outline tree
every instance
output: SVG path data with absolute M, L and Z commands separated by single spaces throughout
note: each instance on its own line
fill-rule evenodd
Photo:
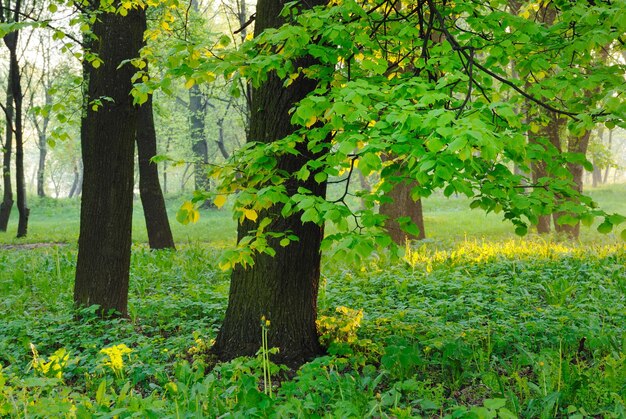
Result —
M 136 71 L 129 61 L 138 57 L 143 40 L 143 27 L 140 10 L 130 9 L 115 1 L 111 6 L 99 11 L 91 29 L 92 34 L 87 43 L 88 52 L 93 54 L 91 62 L 85 60 L 83 65 L 84 77 L 87 84 L 84 101 L 84 111 L 81 128 L 81 141 L 84 171 L 77 267 L 74 290 L 74 301 L 77 306 L 99 305 L 100 314 L 107 315 L 112 309 L 124 316 L 127 312 L 131 235 L 134 161 L 134 149 L 139 113 L 130 94 L 132 87 L 131 79 Z
M 18 118 L 21 118 L 21 109 L 16 109 L 16 95 L 21 96 L 21 85 L 17 51 L 19 34 L 19 30 L 12 30 L 3 35 L 3 40 L 5 45 L 9 51 L 9 69 L 7 81 L 6 98 L 6 106 L 3 108 L 6 120 L 5 141 L 3 149 L 3 200 L 0 206 L 0 231 L 7 231 L 8 223 L 13 204 L 13 193 L 11 181 L 11 158 L 13 146 L 13 138 L 16 137 L 16 143 L 21 141 L 21 119 L 18 123 Z M 21 16 L 21 0 L 16 0 L 15 4 L 11 7 L 11 3 L 0 2 L 0 23 L 4 24 L 8 23 L 19 24 Z M 21 104 L 21 97 L 18 97 L 17 101 Z M 20 91 L 16 93 L 16 88 Z M 19 123 L 20 129 L 17 128 Z
M 322 353 L 316 330 L 317 297 L 320 271 L 320 246 L 323 236 L 323 228 L 313 223 L 304 223 L 299 212 L 284 218 L 269 219 L 281 211 L 281 206 L 277 205 L 258 213 L 248 213 L 238 225 L 238 242 L 242 241 L 253 232 L 265 229 L 269 232 L 290 232 L 298 237 L 298 241 L 280 247 L 278 238 L 270 239 L 268 245 L 277 250 L 268 254 L 258 254 L 252 267 L 236 266 L 232 272 L 228 307 L 223 324 L 218 334 L 213 350 L 221 359 L 229 359 L 243 355 L 253 355 L 261 345 L 261 330 L 259 326 L 263 317 L 271 322 L 268 337 L 270 347 L 277 347 L 281 350 L 276 359 L 294 366 Z M 248 140 L 268 144 L 290 135 L 295 129 L 290 120 L 289 109 L 301 100 L 315 88 L 316 82 L 302 78 L 283 89 L 283 81 L 275 74 L 271 74 L 264 83 L 252 91 L 250 126 Z M 283 23 L 280 13 L 283 3 L 276 0 L 261 0 L 257 5 L 255 36 L 267 29 L 278 27 Z M 286 195 L 295 195 L 300 188 L 306 188 L 317 197 L 325 197 L 326 182 L 318 182 L 312 177 L 305 181 L 289 180 L 284 185 Z M 276 163 L 280 170 L 291 173 L 301 170 L 311 157 L 307 155 L 306 144 L 301 144 L 298 154 L 284 156 Z M 294 62 L 297 67 L 308 68 L 316 63 L 311 57 L 303 57 Z
M 296 345 L 286 336 L 285 312 L 297 319 L 315 318 L 315 306 L 292 296 L 292 274 L 306 267 L 307 281 L 298 283 L 300 292 L 314 297 L 319 265 L 319 250 L 332 251 L 335 258 L 358 262 L 375 250 L 390 248 L 391 239 L 383 232 L 386 217 L 374 211 L 398 182 L 416 183 L 410 192 L 415 199 L 425 197 L 438 188 L 447 196 L 461 193 L 471 199 L 471 207 L 499 213 L 514 224 L 516 233 L 523 236 L 541 215 L 567 210 L 570 222 L 603 220 L 599 231 L 609 231 L 625 219 L 599 210 L 590 198 L 581 195 L 568 169 L 568 163 L 585 163 L 579 154 L 560 153 L 548 144 L 527 145 L 525 122 L 517 110 L 526 99 L 547 111 L 567 117 L 570 133 L 583 133 L 598 121 L 625 124 L 622 97 L 624 68 L 595 63 L 592 71 L 582 65 L 571 65 L 574 56 L 580 63 L 590 63 L 598 46 L 617 41 L 625 23 L 615 19 L 601 22 L 577 2 L 561 2 L 560 24 L 547 26 L 525 16 L 508 13 L 506 2 L 443 2 L 428 0 L 400 8 L 394 0 L 375 3 L 342 2 L 308 9 L 297 3 L 289 3 L 281 13 L 289 22 L 277 29 L 255 30 L 255 39 L 233 52 L 224 52 L 193 69 L 180 68 L 175 71 L 191 77 L 209 72 L 252 82 L 254 88 L 250 139 L 256 139 L 233 157 L 231 166 L 213 170 L 220 179 L 215 202 L 224 203 L 223 195 L 239 191 L 234 203 L 234 216 L 240 219 L 238 249 L 226 253 L 221 266 L 234 267 L 226 319 L 216 341 L 215 352 L 224 358 L 252 353 L 260 338 L 259 316 L 266 316 L 277 330 L 269 346 L 279 346 L 285 360 L 305 358 L 307 345 Z M 350 186 L 356 168 L 364 174 L 377 173 L 381 179 L 371 191 L 353 191 Z M 523 176 L 536 161 L 543 161 L 553 177 L 533 182 Z M 257 25 L 264 24 L 268 6 L 275 15 L 281 6 L 262 1 L 257 8 Z M 328 181 L 344 186 L 338 197 L 324 197 L 324 187 Z M 290 130 L 275 131 L 276 119 L 290 111 Z M 306 82 L 308 94 L 294 101 L 292 87 Z M 321 240 L 317 232 L 328 222 L 338 231 Z M 602 87 L 583 100 L 579 94 L 601 79 Z M 349 196 L 363 197 L 365 209 L 352 210 Z M 611 17 L 618 5 L 602 4 L 604 14 Z M 510 62 L 516 62 L 520 79 L 510 78 Z M 524 84 L 530 72 L 544 72 L 530 85 Z M 314 334 L 308 320 L 299 329 Z M 403 230 L 409 232 L 416 227 L 407 220 Z M 564 43 L 563 30 L 573 27 L 568 39 Z M 309 348 L 316 349 L 312 338 L 305 338 Z M 272 100 L 262 93 L 271 86 Z M 548 49 L 552 54 L 549 62 L 543 57 Z M 546 71 L 556 64 L 559 72 Z M 386 161 L 382 156 L 398 156 Z
M 149 241 L 151 249 L 174 249 L 175 247 L 158 175 L 158 168 L 156 163 L 152 163 L 150 159 L 157 155 L 157 141 L 153 113 L 152 96 L 149 96 L 147 101 L 141 105 L 139 112 L 139 118 L 137 134 L 137 141 L 139 172 L 139 187 Z M 142 33 L 147 29 L 146 10 L 141 10 Z

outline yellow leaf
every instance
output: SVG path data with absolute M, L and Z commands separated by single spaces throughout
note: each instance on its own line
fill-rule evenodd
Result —
M 102 63 L 99 59 L 96 59 L 91 63 L 94 68 L 96 69 L 100 67 Z
M 190 89 L 195 83 L 194 79 L 189 79 L 185 84 L 185 88 Z
M 226 203 L 227 199 L 225 195 L 218 195 L 214 200 L 214 205 L 215 203 L 216 207 L 220 208 Z
M 161 28 L 167 31 L 170 31 L 171 29 L 171 28 L 168 22 L 162 21 L 161 24 Z
M 305 123 L 305 127 L 309 128 L 310 127 L 317 121 L 317 118 L 314 116 L 313 116 Z
M 531 132 L 536 133 L 538 133 L 540 129 L 540 126 L 538 124 L 532 123 L 531 122 L 530 127 Z
M 253 210 L 249 209 L 244 209 L 244 217 L 254 222 L 257 220 L 258 216 L 257 212 Z

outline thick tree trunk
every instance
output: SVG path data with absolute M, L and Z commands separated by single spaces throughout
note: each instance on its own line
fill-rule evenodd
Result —
M 414 185 L 403 182 L 394 185 L 392 190 L 385 195 L 392 199 L 392 202 L 381 204 L 379 213 L 388 217 L 385 223 L 385 227 L 388 233 L 394 242 L 399 245 L 405 245 L 406 240 L 421 240 L 425 238 L 425 232 L 421 200 L 414 201 L 411 196 L 411 190 Z M 396 220 L 401 217 L 410 217 L 413 222 L 420 230 L 419 235 L 415 236 L 407 233 L 401 229 L 400 225 Z
M 150 249 L 176 249 L 173 239 L 158 175 L 157 164 L 149 160 L 157 154 L 156 135 L 154 125 L 152 102 L 152 96 L 149 96 L 148 101 L 141 106 L 137 136 L 138 159 L 139 165 L 139 187 L 149 241 Z
M 9 219 L 13 205 L 13 195 L 11 179 L 11 163 L 12 157 L 14 125 L 13 126 L 14 112 L 13 87 L 11 64 L 10 67 L 7 86 L 6 109 L 6 124 L 5 141 L 3 149 L 3 199 L 0 205 L 0 231 L 7 231 Z M 18 32 L 13 32 L 4 36 L 4 41 L 6 46 L 10 50 L 16 46 L 17 42 L 17 36 Z
M 259 255 L 255 257 L 255 264 L 247 269 L 237 266 L 232 272 L 228 306 L 224 322 L 217 337 L 213 350 L 221 360 L 225 360 L 244 355 L 253 355 L 261 345 L 261 317 L 265 316 L 271 323 L 268 336 L 270 347 L 278 347 L 280 352 L 276 357 L 276 361 L 295 366 L 322 353 L 316 329 L 317 298 L 320 270 L 320 245 L 323 235 L 323 228 L 312 223 L 301 223 L 299 214 L 284 219 L 280 217 L 280 208 L 276 206 L 267 212 L 275 219 L 267 231 L 293 231 L 300 239 L 285 247 L 270 243 L 276 251 L 276 256 Z M 262 87 L 253 90 L 249 141 L 271 142 L 280 139 L 293 132 L 294 128 L 290 123 L 289 109 L 314 89 L 315 83 L 305 78 L 299 78 L 288 88 L 272 73 Z M 282 23 L 279 14 L 284 4 L 277 0 L 260 0 L 257 6 L 255 34 Z M 311 158 L 305 144 L 300 147 L 302 154 L 296 156 L 288 155 L 281 158 L 279 168 L 293 174 Z M 317 184 L 312 176 L 305 182 L 290 180 L 286 185 L 289 193 L 294 193 L 300 185 L 320 196 L 325 196 L 326 183 Z M 246 220 L 237 227 L 239 240 L 256 228 L 256 224 Z M 297 68 L 307 68 L 315 62 L 311 59 L 303 59 L 293 65 Z M 311 7 L 321 2 L 306 3 Z M 260 219 L 269 214 L 260 214 Z
M 87 86 L 84 114 L 81 129 L 81 146 L 84 165 L 84 182 L 85 186 L 81 203 L 81 216 L 78 257 L 74 293 L 74 301 L 77 306 L 99 305 L 100 315 L 108 315 L 112 310 L 126 316 L 127 309 L 131 235 L 134 160 L 134 149 L 138 116 L 138 110 L 132 103 L 130 92 L 132 87 L 131 78 L 135 71 L 132 65 L 126 63 L 120 67 L 121 62 L 137 57 L 142 44 L 143 34 L 139 11 L 131 10 L 125 18 L 118 14 L 102 13 L 93 25 L 92 32 L 98 38 L 89 45 L 104 62 L 96 69 L 88 63 L 84 63 L 84 74 Z M 113 101 L 102 101 L 102 105 L 97 111 L 93 110 L 90 102 L 101 97 L 109 97 Z

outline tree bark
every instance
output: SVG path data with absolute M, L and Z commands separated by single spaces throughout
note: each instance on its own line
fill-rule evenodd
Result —
M 404 246 L 407 240 L 421 240 L 426 239 L 421 200 L 414 201 L 411 196 L 411 190 L 414 185 L 405 182 L 401 182 L 393 186 L 392 190 L 385 195 L 393 200 L 392 202 L 380 204 L 379 213 L 388 217 L 385 226 L 389 235 L 396 244 Z M 397 220 L 399 217 L 410 217 L 413 222 L 420 230 L 417 236 L 409 234 L 402 230 Z
M 16 49 L 12 49 L 10 55 L 10 66 L 12 74 L 11 78 L 13 86 L 13 99 L 15 106 L 15 134 L 16 152 L 15 156 L 16 174 L 16 184 L 17 206 L 19 215 L 18 220 L 17 237 L 19 238 L 27 236 L 28 221 L 30 210 L 27 206 L 24 166 L 23 131 L 23 119 L 22 115 L 23 105 L 23 95 L 21 85 L 21 80 Z
M 49 115 L 44 115 L 41 127 L 36 122 L 35 125 L 37 130 L 38 136 L 39 160 L 37 172 L 37 197 L 45 197 L 45 168 L 47 153 L 47 130 L 49 123 Z M 51 96 L 48 92 L 48 86 L 43 86 L 46 88 L 45 97 L 45 105 L 48 106 L 52 104 Z
M 13 83 L 12 60 L 11 58 L 9 69 L 6 98 L 6 126 L 5 141 L 3 149 L 3 199 L 0 205 L 0 231 L 6 232 L 12 208 L 14 203 L 11 179 L 11 163 L 12 157 L 14 125 L 13 124 L 14 114 Z M 3 39 L 5 44 L 10 51 L 16 47 L 18 31 L 5 35 Z
M 268 215 L 274 219 L 267 231 L 283 232 L 290 229 L 300 240 L 282 248 L 275 240 L 269 242 L 277 252 L 274 258 L 264 254 L 255 256 L 255 264 L 247 269 L 238 265 L 232 272 L 228 306 L 223 324 L 217 336 L 213 351 L 223 361 L 239 356 L 255 354 L 261 344 L 261 317 L 265 316 L 271 323 L 268 334 L 269 347 L 278 347 L 280 351 L 275 360 L 292 366 L 296 366 L 322 353 L 316 329 L 317 299 L 320 270 L 320 244 L 323 237 L 323 227 L 310 223 L 301 223 L 300 214 L 281 219 L 279 206 L 275 206 L 266 213 L 259 215 L 259 220 Z M 249 141 L 271 142 L 283 138 L 295 130 L 290 123 L 289 109 L 315 88 L 315 82 L 301 77 L 286 89 L 275 74 L 270 74 L 267 82 L 258 89 L 253 89 Z M 279 15 L 284 3 L 277 0 L 260 0 L 257 7 L 255 35 L 260 34 L 264 29 L 279 26 L 283 22 Z M 299 148 L 301 153 L 296 156 L 288 155 L 280 157 L 279 168 L 290 173 L 298 171 L 312 157 L 303 143 Z M 290 179 L 286 184 L 289 193 L 295 193 L 298 187 L 303 186 L 319 196 L 326 196 L 326 183 L 317 184 L 312 176 L 306 182 Z M 256 223 L 246 220 L 238 225 L 238 240 L 256 228 Z M 315 62 L 312 58 L 306 58 L 294 63 L 295 68 L 307 68 Z M 317 0 L 306 4 L 309 8 L 322 2 Z
M 585 156 L 587 152 L 591 131 L 586 131 L 584 134 L 578 137 L 570 136 L 568 144 L 568 153 L 578 153 Z M 580 222 L 573 225 L 564 224 L 560 225 L 557 221 L 559 217 L 567 213 L 562 212 L 554 214 L 555 231 L 566 234 L 570 239 L 578 239 L 580 234 Z M 579 193 L 583 193 L 583 181 L 584 169 L 581 164 L 572 163 L 568 163 L 568 169 L 572 176 L 575 190 Z
M 157 164 L 149 160 L 157 154 L 155 126 L 153 116 L 152 97 L 150 94 L 147 102 L 142 105 L 140 109 L 139 125 L 137 133 L 137 140 L 139 171 L 139 184 L 140 194 L 149 241 L 150 249 L 175 249 L 174 242 L 168 218 L 164 199 L 159 180 Z M 142 12 L 145 20 L 145 11 Z
M 99 313 L 106 316 L 115 313 L 127 315 L 127 307 L 131 237 L 134 162 L 134 148 L 138 118 L 138 108 L 133 105 L 130 93 L 132 87 L 131 78 L 136 71 L 129 63 L 119 66 L 123 61 L 138 57 L 143 38 L 139 11 L 131 10 L 126 17 L 110 13 L 101 13 L 91 29 L 96 38 L 88 47 L 104 61 L 96 70 L 90 63 L 84 62 L 84 76 L 87 86 L 81 131 L 81 146 L 84 165 L 84 189 L 81 204 L 81 216 L 78 257 L 74 293 L 75 306 L 99 305 Z M 104 97 L 110 97 L 112 101 L 104 100 L 97 111 L 92 108 L 94 101 Z

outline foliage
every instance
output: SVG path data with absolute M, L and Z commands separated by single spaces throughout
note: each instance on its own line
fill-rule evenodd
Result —
M 537 238 L 533 240 L 435 242 L 407 248 L 405 259 L 393 262 L 385 252 L 361 266 L 324 262 L 320 301 L 320 325 L 334 341 L 327 354 L 291 372 L 267 362 L 262 350 L 257 358 L 241 358 L 215 366 L 205 350 L 215 336 L 226 306 L 227 278 L 216 266 L 216 252 L 199 243 L 182 247 L 179 252 L 151 252 L 136 246 L 132 259 L 130 319 L 99 321 L 93 308 L 83 311 L 83 322 L 72 319 L 71 290 L 75 251 L 72 247 L 0 250 L 3 273 L 0 278 L 0 317 L 0 414 L 7 417 L 38 416 L 98 417 L 233 416 L 260 417 L 554 417 L 623 417 L 626 407 L 626 315 L 626 250 L 622 244 L 573 246 Z
M 315 80 L 317 88 L 290 111 L 292 123 L 302 128 L 288 137 L 270 144 L 249 143 L 224 167 L 216 167 L 211 173 L 219 179 L 218 194 L 236 194 L 233 218 L 242 220 L 278 204 L 281 216 L 300 214 L 302 221 L 332 225 L 336 233 L 326 237 L 322 250 L 334 247 L 336 256 L 356 260 L 390 244 L 382 229 L 386 218 L 376 213 L 377 205 L 388 200 L 386 195 L 396 183 L 414 179 L 413 199 L 426 198 L 439 188 L 447 197 L 457 193 L 471 198 L 471 207 L 500 214 L 515 225 L 515 233 L 524 235 L 540 216 L 566 210 L 561 224 L 593 223 L 594 218 L 601 217 L 600 232 L 609 232 L 625 218 L 596 209 L 598 204 L 576 192 L 567 163 L 592 167 L 580 153 L 562 153 L 545 139 L 529 146 L 524 133 L 538 129 L 518 109 L 526 103 L 569 117 L 569 133 L 578 137 L 601 121 L 612 127 L 624 124 L 623 88 L 624 63 L 598 59 L 601 54 L 617 54 L 624 29 L 622 1 L 587 6 L 585 2 L 556 2 L 556 23 L 547 25 L 535 16 L 540 5 L 525 2 L 516 13 L 506 1 L 445 3 L 432 0 L 415 4 L 388 1 L 376 2 L 336 1 L 310 10 L 300 10 L 297 2 L 287 3 L 282 13 L 286 23 L 280 28 L 267 30 L 236 50 L 203 46 L 197 60 L 184 60 L 168 72 L 196 82 L 209 82 L 207 74 L 233 79 L 234 95 L 239 94 L 236 81 L 245 80 L 258 87 L 272 74 L 289 86 L 297 77 Z M 258 219 L 257 230 L 240 242 L 239 252 L 228 252 L 223 266 L 252 263 L 254 253 L 274 253 L 267 241 L 272 236 L 285 244 L 297 239 L 287 232 L 266 231 L 269 219 Z M 303 188 L 289 195 L 284 187 L 288 179 L 305 180 L 312 176 L 319 183 L 327 181 L 345 186 L 337 196 L 320 197 Z M 281 157 L 299 153 L 304 148 L 314 157 L 293 174 L 279 170 Z M 532 162 L 545 161 L 549 175 L 534 182 L 512 171 L 515 164 L 529 173 Z M 362 190 L 352 184 L 358 170 L 365 176 L 376 173 L 381 180 L 371 191 Z M 295 68 L 298 58 L 310 56 L 317 61 L 308 68 Z M 365 208 L 350 206 L 348 196 L 360 196 Z M 410 223 L 401 223 L 408 232 L 416 228 Z M 205 200 L 208 196 L 200 194 L 193 201 Z M 516 77 L 511 72 L 511 63 L 515 63 Z

